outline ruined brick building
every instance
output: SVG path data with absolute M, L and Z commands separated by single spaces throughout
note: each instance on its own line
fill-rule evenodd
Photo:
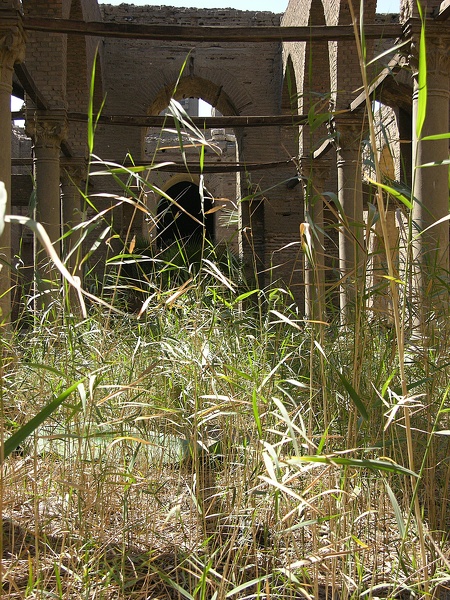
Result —
M 97 0 L 0 0 L 0 139 L 0 177 L 8 192 L 7 213 L 26 214 L 32 196 L 38 220 L 44 224 L 57 252 L 64 258 L 71 243 L 62 234 L 86 216 L 82 190 L 88 176 L 86 115 L 89 103 L 92 67 L 98 50 L 94 79 L 93 112 L 103 109 L 95 133 L 94 153 L 103 160 L 121 164 L 154 165 L 171 158 L 175 165 L 148 169 L 144 176 L 153 187 L 137 186 L 136 195 L 149 213 L 112 197 L 123 192 L 111 177 L 90 176 L 88 194 L 95 194 L 96 210 L 106 210 L 113 231 L 123 239 L 142 234 L 152 238 L 152 217 L 158 217 L 162 198 L 154 189 L 183 199 L 187 211 L 198 202 L 199 186 L 203 182 L 210 213 L 204 224 L 212 242 L 230 243 L 248 265 L 255 260 L 260 288 L 279 281 L 290 286 L 303 312 L 308 313 L 327 282 L 341 280 L 340 304 L 343 311 L 351 296 L 351 282 L 365 256 L 364 215 L 373 193 L 364 180 L 371 170 L 367 148 L 367 110 L 350 6 L 346 0 L 290 0 L 285 14 L 231 10 L 179 9 L 163 6 L 99 5 Z M 418 64 L 421 22 L 414 0 L 402 0 L 400 15 L 376 15 L 376 0 L 365 0 L 363 13 L 367 56 L 392 49 L 368 69 L 370 92 L 383 108 L 384 124 L 378 128 L 378 152 L 385 177 L 412 186 L 413 165 L 444 160 L 442 166 L 415 170 L 413 216 L 416 226 L 423 229 L 448 215 L 448 138 L 425 142 L 417 138 Z M 449 131 L 450 2 L 431 0 L 426 7 L 428 102 L 422 135 L 444 134 Z M 208 147 L 200 170 L 198 144 L 189 141 L 185 162 L 170 151 L 161 136 L 162 115 L 172 99 L 202 98 L 218 112 L 215 117 L 193 120 L 217 148 Z M 17 254 L 21 265 L 32 262 L 32 238 L 8 223 L 0 237 L 4 261 Z M 449 224 L 444 221 L 421 236 L 416 251 L 419 257 L 431 245 L 442 268 L 448 269 Z M 15 136 L 11 155 L 10 94 L 23 98 L 26 135 Z M 317 252 L 315 273 L 302 253 L 300 223 L 309 223 Z M 12 274 L 5 265 L 1 274 L 1 297 L 3 316 L 10 314 Z M 359 2 L 354 1 L 355 19 L 360 17 Z

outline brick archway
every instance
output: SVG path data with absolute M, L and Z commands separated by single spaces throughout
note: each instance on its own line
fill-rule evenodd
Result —
M 161 113 L 167 106 L 171 98 L 178 100 L 191 97 L 196 98 L 201 98 L 224 115 L 238 115 L 239 111 L 235 103 L 225 90 L 223 86 L 198 76 L 192 77 L 183 77 L 177 82 L 165 85 L 159 92 L 149 107 L 147 111 L 149 115 L 156 115 Z
M 159 201 L 157 214 L 158 218 L 158 229 L 160 230 L 159 243 L 162 247 L 166 247 L 175 242 L 181 242 L 185 244 L 194 244 L 201 241 L 204 234 L 209 241 L 214 241 L 214 223 L 211 212 L 212 202 L 210 198 L 201 196 L 199 186 L 192 182 L 184 180 L 173 184 L 168 188 L 166 193 L 173 201 L 163 198 Z

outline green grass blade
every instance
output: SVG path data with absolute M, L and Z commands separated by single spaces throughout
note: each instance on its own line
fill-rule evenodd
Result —
M 254 289 L 252 290 L 241 294 L 233 301 L 236 303 L 238 303 L 242 301 L 255 294 L 257 294 L 261 291 L 258 289 Z
M 335 369 L 338 376 L 350 397 L 360 414 L 363 419 L 367 421 L 369 418 L 367 411 L 363 402 L 360 396 L 351 384 L 339 370 Z
M 450 139 L 450 132 L 448 133 L 444 133 L 426 136 L 421 139 L 425 141 L 430 141 L 446 139 Z
M 396 199 L 403 203 L 408 209 L 412 209 L 412 201 L 399 191 L 392 187 L 381 183 L 370 178 L 367 178 L 369 182 L 379 187 Z
M 435 167 L 445 165 L 450 165 L 450 159 L 444 159 L 444 160 L 427 163 L 422 164 L 417 166 L 419 168 L 424 168 Z M 428 136 L 431 138 L 434 136 Z
M 387 481 L 384 481 L 385 487 L 393 508 L 395 517 L 400 534 L 402 539 L 404 538 L 405 534 L 405 525 L 400 507 L 394 494 L 392 490 Z
M 253 413 L 258 432 L 259 438 L 262 439 L 263 437 L 263 433 L 259 412 L 257 398 L 257 394 L 256 389 L 253 390 L 252 399 L 252 405 Z
M 230 591 L 226 594 L 225 598 L 230 598 L 239 594 L 246 589 L 247 589 L 263 582 L 266 580 L 271 578 L 273 574 L 269 573 L 268 575 L 261 576 L 257 578 L 245 582 L 239 585 Z M 249 597 L 255 597 L 254 595 Z
M 95 79 L 96 71 L 97 51 L 94 56 L 91 74 L 90 88 L 88 108 L 88 120 L 87 137 L 89 154 L 92 154 L 94 146 L 94 129 L 95 131 L 93 114 L 94 110 L 94 95 Z
M 360 459 L 350 458 L 339 456 L 297 456 L 287 461 L 288 464 L 311 463 L 316 463 L 328 465 L 336 465 L 361 469 L 361 468 L 368 469 L 375 471 L 382 471 L 394 474 L 400 474 L 418 477 L 418 475 L 412 471 L 396 463 L 384 460 Z
M 49 403 L 36 415 L 16 432 L 7 439 L 4 443 L 3 453 L 0 454 L 5 459 L 55 411 L 78 387 L 82 382 L 78 381 Z
M 417 138 L 420 138 L 426 116 L 427 104 L 427 70 L 426 49 L 425 20 L 420 2 L 417 2 L 420 18 L 422 23 L 421 28 L 419 52 L 418 89 L 417 111 L 416 132 Z

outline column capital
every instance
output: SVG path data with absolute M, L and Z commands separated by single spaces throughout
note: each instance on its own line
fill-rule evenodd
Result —
M 68 158 L 62 158 L 60 164 L 61 164 L 63 181 L 67 178 L 68 182 L 72 182 L 77 185 L 84 179 L 86 178 L 88 165 L 87 159 L 84 157 L 72 157 Z
M 444 81 L 448 80 L 450 69 L 450 35 L 445 36 L 438 36 L 434 38 L 432 42 L 428 39 L 427 44 L 427 71 L 429 75 L 436 76 L 444 78 Z
M 53 111 L 34 111 L 30 114 L 31 111 L 27 111 L 26 126 L 26 134 L 33 138 L 35 147 L 50 148 L 59 148 L 63 140 L 67 139 L 69 129 L 66 111 L 62 110 L 57 110 Z
M 0 84 L 11 86 L 11 78 L 15 63 L 24 61 L 25 56 L 25 34 L 23 29 L 21 16 L 17 11 L 9 10 L 0 10 Z
M 446 22 L 438 22 L 428 19 L 426 22 L 426 47 L 427 73 L 431 76 L 441 76 L 448 77 L 450 62 L 450 33 Z M 412 71 L 413 76 L 417 76 L 418 72 L 420 45 L 420 39 L 422 23 L 419 19 L 410 19 L 404 28 L 405 36 L 411 38 L 408 58 Z
M 335 142 L 338 151 L 344 150 L 359 150 L 363 131 L 363 115 L 359 113 L 351 113 L 336 116 L 333 121 L 336 135 Z
M 301 157 L 299 165 L 302 176 L 307 177 L 311 175 L 313 178 L 317 179 L 321 182 L 326 182 L 330 174 L 332 163 L 331 158 L 325 157 L 316 159 L 309 157 Z

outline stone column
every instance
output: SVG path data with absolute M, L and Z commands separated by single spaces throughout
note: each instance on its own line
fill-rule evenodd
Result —
M 344 323 L 348 320 L 349 315 L 357 297 L 357 288 L 364 284 L 361 280 L 362 270 L 366 256 L 364 245 L 363 203 L 362 186 L 361 151 L 362 119 L 359 115 L 342 116 L 336 119 L 337 142 L 338 198 L 342 212 L 339 216 L 340 220 L 339 237 L 339 262 L 341 278 L 340 297 L 340 303 L 341 317 Z
M 312 160 L 307 158 L 302 158 L 300 164 L 301 172 L 303 177 L 305 208 L 305 222 L 310 228 L 312 242 L 313 262 L 306 255 L 305 264 L 305 313 L 307 318 L 322 320 L 326 318 L 325 294 L 325 262 L 324 239 L 324 208 L 323 193 L 325 189 L 325 185 L 330 173 L 330 165 L 327 159 Z
M 6 214 L 11 214 L 11 99 L 14 64 L 23 60 L 25 52 L 25 41 L 20 14 L 13 10 L 4 9 L 1 3 L 0 8 L 0 139 L 1 143 L 0 158 L 0 180 L 4 183 L 7 194 L 7 201 Z M 11 313 L 11 298 L 10 291 L 12 283 L 10 270 L 7 266 L 11 260 L 11 227 L 6 223 L 0 239 L 0 258 L 3 263 L 0 275 L 0 322 L 9 322 Z
M 246 199 L 240 203 L 241 211 L 242 237 L 242 253 L 243 269 L 247 284 L 260 288 L 264 288 L 265 278 L 264 247 L 264 198 L 252 198 L 256 191 L 250 187 L 248 194 L 241 193 Z
M 35 181 L 36 185 L 36 218 L 45 228 L 59 256 L 61 255 L 61 247 L 60 238 L 62 233 L 61 224 L 61 213 L 60 164 L 61 142 L 67 137 L 68 129 L 65 111 L 28 111 L 26 125 L 27 132 L 33 140 Z
M 85 158 L 79 157 L 63 160 L 61 178 L 62 184 L 62 208 L 63 232 L 66 236 L 62 242 L 62 257 L 67 268 L 72 275 L 79 278 L 82 284 L 82 270 L 79 265 L 83 257 L 82 250 L 82 229 L 72 230 L 76 226 L 84 221 L 84 200 L 81 192 L 83 183 L 87 175 L 87 162 Z M 78 312 L 80 307 L 78 294 L 72 286 L 64 287 L 67 292 L 65 298 L 66 307 L 72 313 Z
M 62 205 L 63 233 L 67 234 L 77 225 L 83 221 L 84 200 L 81 193 L 82 183 L 86 177 L 87 171 L 86 158 L 71 158 L 63 162 L 62 175 Z M 78 268 L 81 256 L 81 252 L 76 249 L 82 233 L 80 228 L 64 238 L 62 252 L 63 257 L 70 272 L 77 276 L 81 277 L 81 273 Z
M 413 163 L 415 170 L 413 176 L 413 219 L 415 234 L 420 233 L 449 214 L 449 164 L 420 168 L 421 165 L 449 160 L 449 139 L 422 141 L 425 136 L 449 133 L 450 35 L 441 33 L 442 25 L 427 21 L 426 57 L 427 61 L 427 107 L 425 119 L 420 137 L 417 137 L 417 124 L 419 104 L 419 84 L 417 64 L 413 54 L 412 60 L 414 83 L 413 106 Z M 438 269 L 441 274 L 448 277 L 449 261 L 449 221 L 444 221 L 418 236 L 413 246 L 413 251 L 416 274 L 415 281 L 415 295 L 419 301 L 419 306 L 424 306 L 423 297 L 426 288 Z M 413 51 L 418 47 L 413 44 Z
M 373 311 L 374 316 L 385 323 L 392 324 L 394 315 L 392 301 L 392 297 L 389 282 L 386 276 L 389 275 L 388 268 L 388 263 L 386 251 L 386 241 L 383 237 L 379 220 L 375 225 L 371 224 L 371 228 L 369 234 L 369 239 L 365 241 L 368 251 L 369 267 L 367 275 L 367 286 L 372 288 L 369 303 Z M 400 278 L 399 268 L 400 264 L 400 258 L 399 245 L 400 241 L 399 234 L 399 228 L 397 222 L 397 218 L 401 218 L 401 212 L 400 210 L 397 217 L 397 211 L 395 207 L 383 212 L 385 216 L 390 257 L 395 270 L 396 277 Z
M 26 123 L 27 132 L 33 140 L 35 186 L 36 184 L 36 220 L 43 225 L 52 243 L 57 254 L 61 256 L 61 239 L 62 234 L 61 219 L 60 155 L 61 151 L 61 142 L 66 138 L 68 130 L 66 115 L 65 111 L 28 111 Z M 35 265 L 41 281 L 41 287 L 37 291 L 41 292 L 43 301 L 37 304 L 47 308 L 53 299 L 50 292 L 55 286 L 59 287 L 60 279 L 59 272 L 50 264 L 46 253 L 36 246 Z

